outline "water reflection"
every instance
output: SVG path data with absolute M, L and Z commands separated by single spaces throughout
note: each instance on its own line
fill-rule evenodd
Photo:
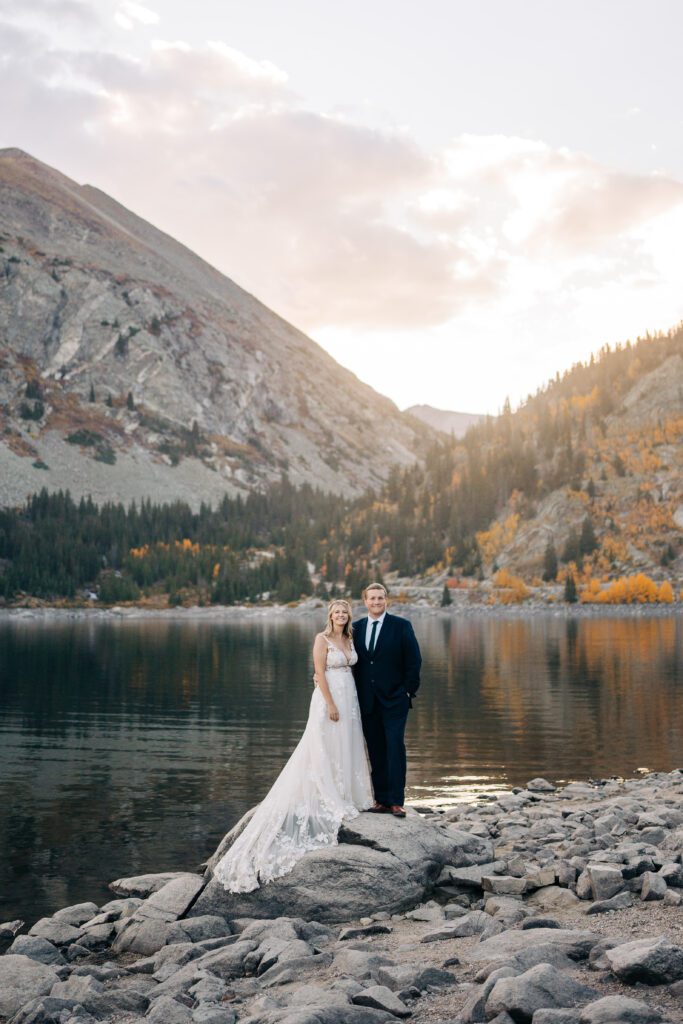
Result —
M 20 916 L 32 919 L 73 901 L 107 898 L 102 883 L 118 876 L 152 870 L 193 868 L 212 851 L 223 832 L 266 791 L 301 734 L 310 700 L 310 641 L 320 622 L 309 620 L 234 624 L 150 622 L 140 623 L 1 624 L 0 634 L 0 920 Z M 415 624 L 424 652 L 424 683 L 409 722 L 409 797 L 420 803 L 451 803 L 521 784 L 536 774 L 557 780 L 632 773 L 638 767 L 677 768 L 683 731 L 681 704 L 681 616 L 661 618 L 564 620 L 542 615 L 526 618 L 418 619 Z

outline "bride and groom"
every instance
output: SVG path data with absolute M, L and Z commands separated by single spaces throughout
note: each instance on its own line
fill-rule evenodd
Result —
M 387 613 L 387 592 L 382 584 L 372 583 L 362 592 L 368 615 L 351 624 L 351 605 L 343 599 L 330 602 L 325 630 L 316 636 L 313 651 L 315 687 L 311 701 L 307 725 L 301 740 L 265 799 L 259 804 L 246 827 L 215 866 L 214 874 L 229 892 L 247 892 L 289 872 L 305 853 L 335 843 L 342 820 L 356 817 L 362 809 L 405 818 L 403 806 L 406 769 L 404 734 L 408 711 L 419 685 L 421 660 L 419 647 L 410 622 Z

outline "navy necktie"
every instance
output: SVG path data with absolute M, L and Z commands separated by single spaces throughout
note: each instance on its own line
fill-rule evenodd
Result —
M 375 620 L 372 625 L 370 640 L 368 650 L 370 654 L 374 653 L 378 623 L 378 620 Z

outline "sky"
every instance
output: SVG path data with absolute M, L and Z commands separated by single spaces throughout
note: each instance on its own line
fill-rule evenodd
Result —
M 19 147 L 82 183 L 93 184 L 187 245 L 314 339 L 362 379 L 404 408 L 422 402 L 444 409 L 495 414 L 509 397 L 513 407 L 555 375 L 607 345 L 673 326 L 683 319 L 683 113 L 679 74 L 683 16 L 681 0 L 354 0 L 145 0 L 0 0 L 0 147 Z

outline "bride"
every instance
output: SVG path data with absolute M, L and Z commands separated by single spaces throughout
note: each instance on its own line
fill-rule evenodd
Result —
M 316 636 L 313 649 L 316 684 L 311 700 L 307 726 L 299 743 L 268 794 L 256 810 L 245 829 L 215 866 L 214 874 L 229 892 L 248 892 L 289 872 L 306 852 L 335 844 L 342 819 L 354 817 L 373 804 L 372 788 L 355 684 L 351 668 L 357 661 L 352 635 L 351 607 L 344 599 L 329 603 L 325 630 Z

